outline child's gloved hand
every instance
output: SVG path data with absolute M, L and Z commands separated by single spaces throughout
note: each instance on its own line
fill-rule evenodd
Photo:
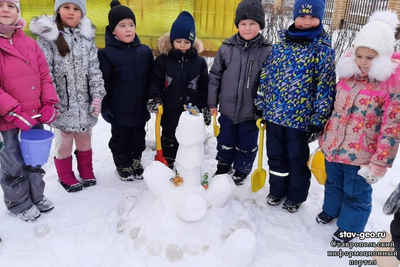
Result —
M 153 99 L 148 100 L 147 104 L 147 108 L 150 113 L 158 113 L 158 107 L 159 105 L 163 105 L 162 102 L 161 98 L 157 97 L 155 98 L 151 98 Z
M 202 112 L 205 125 L 207 126 L 211 125 L 211 116 L 210 109 L 207 107 L 205 107 L 201 109 L 201 113 Z
M 57 117 L 59 113 L 58 108 L 51 104 L 46 104 L 42 106 L 43 107 L 39 110 L 39 114 L 41 114 L 41 118 L 40 116 L 38 119 L 40 123 L 51 124 Z
M 400 183 L 399 183 L 396 188 L 391 194 L 384 204 L 383 209 L 384 214 L 389 215 L 391 215 L 397 212 L 397 211 L 400 207 Z
M 104 110 L 103 111 L 102 109 L 101 114 L 103 118 L 106 122 L 111 123 L 111 118 L 115 116 L 114 115 L 111 111 L 110 109 L 106 109 Z
M 308 142 L 310 143 L 316 140 L 318 140 L 319 137 L 322 133 L 324 129 L 322 127 L 318 127 L 313 125 L 311 125 L 309 132 L 309 137 Z
M 10 111 L 4 118 L 6 121 L 11 122 L 15 125 L 20 129 L 25 131 L 30 129 L 38 123 L 38 121 L 30 116 L 22 110 L 21 106 L 17 106 L 14 110 Z
M 90 110 L 92 116 L 96 117 L 100 114 L 101 108 L 101 99 L 96 97 L 95 97 L 92 101 L 91 105 L 89 109 L 89 112 Z
M 366 179 L 367 183 L 372 184 L 373 184 L 379 181 L 385 174 L 387 170 L 387 167 L 374 164 L 375 163 L 370 163 L 367 165 L 362 165 L 359 171 L 358 170 L 358 175 L 359 175 Z

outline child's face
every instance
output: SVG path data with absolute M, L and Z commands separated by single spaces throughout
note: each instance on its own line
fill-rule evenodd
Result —
M 373 59 L 378 56 L 378 53 L 376 51 L 366 47 L 358 47 L 355 53 L 355 61 L 357 65 L 361 71 L 363 75 L 365 75 L 369 72 L 371 65 Z
M 246 40 L 250 40 L 257 36 L 260 30 L 260 26 L 255 20 L 249 19 L 245 19 L 247 20 L 241 20 L 238 25 L 238 30 L 241 37 Z
M 81 20 L 82 13 L 78 6 L 74 4 L 68 3 L 61 6 L 58 12 L 64 25 L 68 27 L 72 27 L 72 28 L 77 26 Z
M 18 16 L 18 10 L 16 6 L 12 3 L 8 2 L 0 2 L 0 24 L 5 25 L 13 25 L 17 22 Z
M 298 29 L 309 29 L 314 28 L 319 26 L 320 22 L 320 21 L 317 17 L 310 15 L 301 15 L 303 16 L 298 16 L 295 20 L 295 27 Z
M 178 49 L 182 51 L 184 54 L 191 46 L 191 42 L 189 40 L 182 38 L 178 38 L 180 39 L 176 39 L 173 41 L 173 45 L 174 49 Z
M 112 34 L 116 36 L 120 41 L 126 43 L 130 43 L 134 40 L 136 33 L 136 28 L 133 20 L 128 18 L 120 21 L 116 26 Z

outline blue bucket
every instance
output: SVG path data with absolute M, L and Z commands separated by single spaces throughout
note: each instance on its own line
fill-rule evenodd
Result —
M 54 134 L 50 131 L 42 129 L 32 129 L 27 131 L 22 131 L 20 137 L 20 146 L 23 159 L 26 165 L 37 166 L 37 165 L 42 166 L 47 162 L 50 152 L 52 141 Z

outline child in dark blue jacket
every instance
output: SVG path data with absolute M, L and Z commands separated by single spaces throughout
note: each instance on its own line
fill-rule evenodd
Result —
M 209 125 L 211 121 L 211 116 L 207 105 L 208 83 L 208 74 L 207 65 L 204 59 L 197 54 L 203 52 L 203 46 L 200 40 L 196 39 L 195 30 L 195 23 L 191 14 L 186 11 L 182 11 L 172 25 L 170 33 L 164 34 L 158 41 L 158 49 L 161 55 L 156 58 L 150 81 L 148 109 L 156 114 L 159 103 L 163 105 L 163 114 L 161 122 L 162 130 L 162 135 L 161 139 L 163 154 L 171 168 L 175 160 L 178 147 L 178 143 L 175 136 L 175 131 L 181 114 L 184 110 L 184 106 L 190 103 L 203 112 L 205 125 Z
M 153 55 L 151 50 L 148 46 L 141 44 L 139 38 L 136 33 L 136 21 L 135 16 L 131 9 L 120 4 L 119 1 L 113 0 L 110 5 L 111 9 L 108 15 L 109 24 L 106 28 L 105 37 L 106 47 L 99 51 L 100 68 L 102 69 L 107 94 L 103 100 L 101 113 L 104 119 L 111 124 L 111 130 L 112 136 L 109 142 L 109 147 L 111 150 L 117 173 L 122 181 L 132 181 L 135 179 L 142 179 L 143 167 L 141 163 L 141 159 L 142 153 L 145 149 L 145 125 L 150 117 L 146 107 L 148 83 L 153 62 Z

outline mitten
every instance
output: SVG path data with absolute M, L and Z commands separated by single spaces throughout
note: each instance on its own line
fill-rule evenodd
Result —
M 22 112 L 21 106 L 17 106 L 14 110 L 9 112 L 4 118 L 6 121 L 11 122 L 19 128 L 19 129 L 24 130 L 28 130 L 30 129 L 38 123 L 39 122 L 35 119 L 31 118 L 28 114 L 23 111 Z
M 201 109 L 202 112 L 205 125 L 207 126 L 211 125 L 211 116 L 210 109 L 207 107 L 205 107 Z
M 161 98 L 157 97 L 155 98 L 151 98 L 153 99 L 148 100 L 147 104 L 147 108 L 149 112 L 153 113 L 157 113 L 158 111 L 158 106 L 161 105 L 162 105 L 162 101 Z
M 53 105 L 49 104 L 45 104 L 39 111 L 39 114 L 41 114 L 41 118 L 40 116 L 38 119 L 40 123 L 51 124 L 57 117 L 59 113 L 57 108 Z
M 101 108 L 101 99 L 96 97 L 95 97 L 92 101 L 91 105 L 89 109 L 89 112 L 90 110 L 92 116 L 96 117 L 100 114 Z
M 311 125 L 309 132 L 308 131 L 309 137 L 308 142 L 310 143 L 318 139 L 322 132 L 323 132 L 323 128 L 322 127 L 318 127 L 313 125 Z
M 103 118 L 106 122 L 111 123 L 111 118 L 115 116 L 114 115 L 111 111 L 110 109 L 106 109 L 104 110 L 103 111 L 102 109 L 101 114 Z
M 358 175 L 359 175 L 366 179 L 366 182 L 370 184 L 373 184 L 379 181 L 385 175 L 387 168 L 386 166 L 382 166 L 371 163 L 368 164 L 370 165 L 362 165 L 359 171 L 358 170 Z
M 391 215 L 397 212 L 397 211 L 400 207 L 400 183 L 399 183 L 396 188 L 391 194 L 384 204 L 383 209 L 384 214 L 389 215 Z

